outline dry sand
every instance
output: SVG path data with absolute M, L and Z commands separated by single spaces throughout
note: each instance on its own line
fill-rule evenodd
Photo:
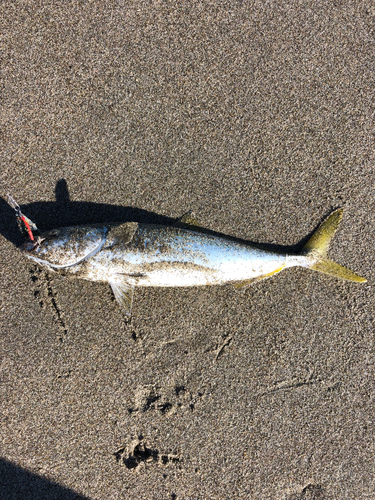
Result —
M 0 499 L 165 499 L 358 500 L 375 498 L 374 461 L 374 190 L 374 7 L 370 1 L 232 2 L 112 2 L 75 0 L 63 2 L 19 1 L 1 3 L 1 193 L 8 189 L 41 228 L 113 219 L 168 222 L 192 209 L 205 226 L 222 233 L 264 243 L 296 245 L 334 208 L 345 206 L 344 220 L 330 250 L 332 258 L 369 278 L 366 285 L 346 283 L 303 269 L 290 269 L 241 293 L 229 287 L 136 290 L 132 322 L 126 325 L 107 285 L 66 279 L 41 272 L 21 255 L 13 214 L 5 202 L 0 202 L 0 287 L 1 355 Z

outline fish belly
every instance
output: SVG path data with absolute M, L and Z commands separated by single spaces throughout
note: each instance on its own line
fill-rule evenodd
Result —
M 219 266 L 214 268 L 194 265 L 189 263 L 180 263 L 174 262 L 166 263 L 162 266 L 157 266 L 137 279 L 136 286 L 170 287 L 175 286 L 185 287 L 190 286 L 221 285 L 225 283 L 248 280 L 274 273 L 277 270 L 285 266 L 285 259 L 275 259 L 261 262 L 257 260 L 237 263 L 233 262 L 223 263 Z

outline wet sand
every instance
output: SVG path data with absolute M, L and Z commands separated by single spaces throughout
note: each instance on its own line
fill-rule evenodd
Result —
M 0 203 L 0 364 L 1 370 L 0 497 L 6 499 L 227 499 L 276 500 L 373 498 L 375 494 L 374 469 L 374 207 L 374 9 L 369 2 L 189 2 L 3 2 L 1 9 L 1 194 L 9 191 L 41 229 L 108 219 L 170 222 L 192 209 L 202 225 L 218 232 L 262 243 L 290 246 L 300 243 L 334 208 L 345 207 L 344 219 L 331 247 L 330 257 L 368 278 L 366 285 L 347 283 L 303 269 L 291 269 L 240 292 L 230 287 L 136 290 L 132 321 L 126 323 L 107 285 L 67 279 L 40 271 L 17 250 L 19 238 L 12 212 L 4 201 Z

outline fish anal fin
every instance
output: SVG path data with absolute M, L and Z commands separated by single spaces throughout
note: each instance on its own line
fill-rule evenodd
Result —
M 251 278 L 247 280 L 236 282 L 233 284 L 235 288 L 240 289 L 244 288 L 258 281 L 260 281 L 268 278 L 278 273 L 284 269 L 285 265 L 284 265 L 269 273 L 258 276 L 254 278 Z
M 262 279 L 262 277 L 256 277 L 258 278 L 254 278 L 242 281 L 234 282 L 233 284 L 234 288 L 239 289 L 239 290 L 245 288 Z
M 123 276 L 119 275 L 115 275 L 110 277 L 108 281 L 111 286 L 114 295 L 124 314 L 129 318 L 131 317 L 133 300 L 134 292 L 134 285 L 130 282 L 128 277 Z

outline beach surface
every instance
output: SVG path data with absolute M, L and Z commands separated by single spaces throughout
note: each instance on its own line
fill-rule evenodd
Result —
M 75 0 L 66 2 L 30 1 L 1 2 L 0 11 L 1 38 L 0 301 L 0 499 L 178 500 L 235 499 L 260 500 L 364 500 L 375 498 L 374 305 L 375 218 L 374 171 L 375 64 L 375 9 L 370 1 L 193 2 Z M 295 250 L 332 210 L 344 206 L 344 218 L 330 248 L 331 258 L 369 279 L 365 284 L 348 283 L 301 268 L 290 269 L 239 292 L 233 286 L 135 290 L 132 321 L 126 322 L 108 284 L 74 280 L 45 272 L 26 259 L 17 247 L 21 242 L 13 212 L 4 198 L 9 191 L 40 229 L 114 220 L 170 224 L 191 210 L 206 228 L 238 238 Z

